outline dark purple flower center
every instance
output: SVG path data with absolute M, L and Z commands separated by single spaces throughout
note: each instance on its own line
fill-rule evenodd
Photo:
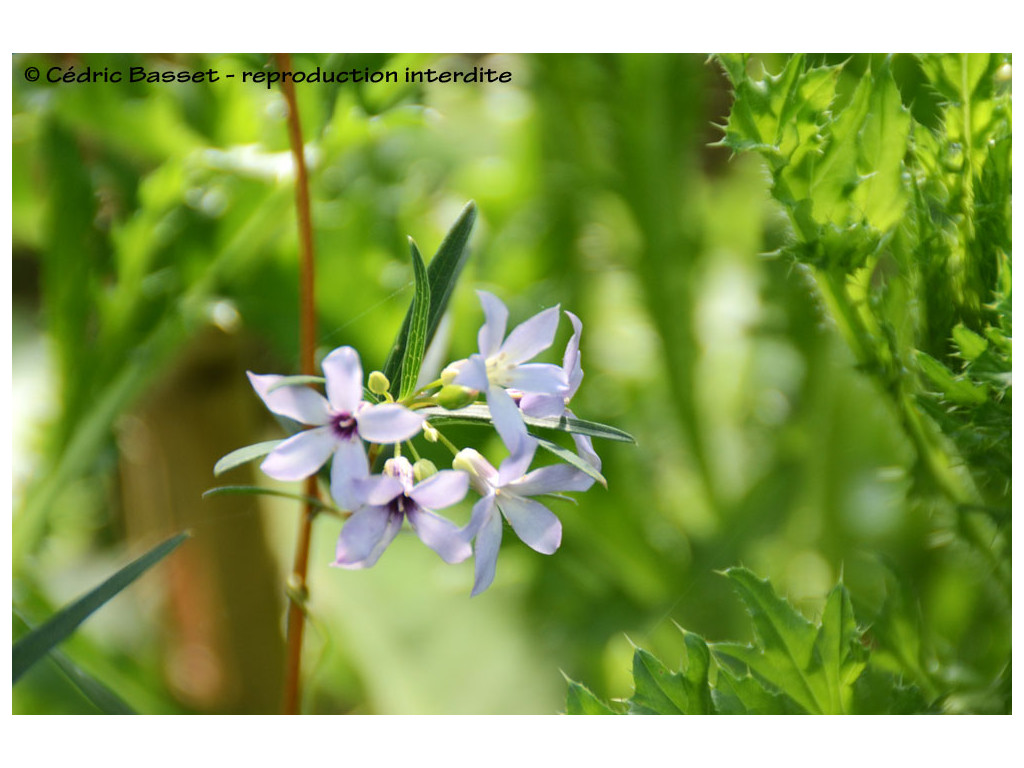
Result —
M 330 424 L 336 436 L 342 439 L 349 440 L 358 436 L 356 420 L 353 415 L 346 412 L 342 412 L 331 417 Z

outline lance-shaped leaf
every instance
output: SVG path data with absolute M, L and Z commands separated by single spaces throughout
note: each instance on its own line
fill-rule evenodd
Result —
M 409 315 L 411 319 L 402 360 L 399 390 L 399 399 L 403 399 L 414 392 L 426 347 L 431 292 L 427 271 L 415 242 L 410 237 L 410 248 L 415 278 L 415 293 Z
M 213 475 L 218 476 L 231 469 L 267 455 L 278 445 L 284 441 L 280 440 L 272 440 L 254 444 L 237 449 L 226 455 L 216 462 Z
M 528 426 L 579 434 L 635 444 L 636 440 L 629 433 L 614 427 L 596 422 L 566 416 L 556 417 L 533 417 L 524 415 L 523 419 Z M 486 404 L 476 403 L 464 408 L 453 410 L 432 406 L 415 411 L 425 416 L 436 425 L 455 424 L 485 425 L 493 423 L 490 412 Z
M 12 659 L 13 682 L 17 681 L 30 667 L 42 658 L 53 648 L 72 634 L 83 621 L 100 607 L 127 587 L 147 570 L 157 563 L 183 542 L 191 534 L 183 532 L 165 541 L 123 568 L 97 587 L 73 603 L 65 607 L 47 621 L 24 636 L 13 646 Z
M 542 438 L 536 438 L 538 445 L 559 458 L 563 461 L 578 469 L 593 478 L 607 489 L 607 481 L 601 473 L 585 460 L 572 451 L 557 444 Z
M 469 202 L 442 242 L 427 269 L 430 292 L 430 310 L 428 314 L 425 344 L 429 345 L 436 331 L 468 254 L 466 247 L 476 216 L 476 208 L 474 202 Z M 400 388 L 401 369 L 407 342 L 413 322 L 413 307 L 410 307 L 382 370 L 394 387 Z
M 294 500 L 303 502 L 327 512 L 340 513 L 337 508 L 313 496 L 257 486 L 245 485 L 232 485 L 230 486 L 220 486 L 209 489 L 202 494 L 203 498 L 219 495 L 265 495 Z

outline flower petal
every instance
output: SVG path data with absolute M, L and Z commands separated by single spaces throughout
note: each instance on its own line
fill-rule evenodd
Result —
M 519 402 L 520 410 L 526 415 L 537 418 L 554 417 L 560 417 L 565 411 L 565 398 L 561 395 L 542 394 L 531 392 L 523 395 Z
M 402 483 L 398 478 L 385 475 L 373 475 L 373 476 L 351 480 L 352 492 L 352 500 L 359 500 L 352 508 L 363 505 L 382 506 L 387 504 L 399 496 L 404 494 L 404 488 Z
M 442 470 L 418 483 L 407 495 L 418 504 L 429 509 L 442 509 L 453 505 L 461 501 L 466 495 L 469 485 L 469 476 L 467 472 L 452 470 Z
M 502 462 L 498 470 L 497 487 L 503 487 L 522 478 L 531 463 L 537 448 L 537 441 L 530 437 L 522 446 L 519 451 L 511 454 Z
M 452 383 L 472 389 L 479 390 L 486 390 L 489 385 L 485 360 L 480 354 L 475 354 L 466 360 L 462 361 L 463 365 L 453 379 Z
M 569 390 L 566 396 L 567 400 L 572 398 L 578 389 L 583 377 L 579 347 L 582 328 L 582 323 L 578 317 L 570 311 L 565 312 L 573 326 L 574 332 L 567 345 L 563 358 L 563 369 L 568 377 Z
M 454 564 L 465 560 L 472 555 L 472 548 L 459 529 L 454 523 L 421 507 L 415 503 L 411 503 L 406 506 L 406 515 L 412 527 L 422 542 L 436 552 L 445 562 Z
M 475 506 L 473 517 L 478 518 L 478 509 L 482 509 L 479 519 L 474 550 L 475 558 L 474 569 L 475 573 L 474 584 L 471 596 L 475 596 L 486 590 L 492 583 L 495 575 L 497 559 L 500 547 L 502 534 L 502 524 L 500 515 L 494 510 L 494 496 L 483 497 Z
M 262 461 L 261 470 L 269 476 L 282 481 L 300 480 L 315 474 L 328 459 L 336 447 L 337 441 L 329 427 L 318 427 L 313 429 L 302 431 L 281 443 Z
M 506 375 L 509 387 L 517 389 L 525 393 L 537 393 L 553 395 L 558 395 L 564 398 L 568 390 L 568 381 L 565 373 L 561 367 L 552 364 L 536 363 L 519 365 L 509 370 Z
M 520 453 L 531 439 L 528 434 L 526 426 L 521 413 L 509 394 L 501 388 L 496 386 L 492 386 L 487 389 L 487 403 L 494 426 L 511 454 Z
M 467 448 L 459 451 L 453 460 L 452 465 L 455 469 L 468 473 L 471 485 L 476 492 L 484 496 L 492 492 L 494 487 L 498 486 L 498 471 L 477 451 L 471 448 Z
M 558 549 L 561 539 L 562 529 L 560 521 L 549 509 L 538 502 L 511 494 L 502 494 L 497 497 L 496 503 L 521 540 L 533 549 L 543 554 L 552 554 Z
M 595 479 L 578 469 L 568 464 L 556 464 L 537 469 L 517 480 L 510 482 L 507 486 L 508 490 L 519 496 L 533 496 L 546 493 L 556 493 L 566 491 L 586 491 L 594 484 Z
M 260 375 L 247 371 L 247 375 L 255 391 L 272 412 L 305 424 L 321 426 L 328 423 L 329 418 L 327 401 L 322 395 L 307 386 L 283 386 L 271 391 L 272 386 L 285 377 L 278 375 Z
M 376 405 L 369 405 L 360 409 L 355 415 L 360 436 L 364 439 L 374 443 L 388 444 L 407 440 L 419 432 L 425 419 L 422 415 L 417 414 L 398 404 L 388 403 Z
M 518 363 L 531 359 L 552 344 L 557 330 L 559 319 L 559 306 L 554 306 L 537 314 L 516 327 L 501 346 L 500 351 L 506 355 L 511 362 Z
M 495 295 L 478 289 L 477 293 L 485 315 L 485 322 L 478 332 L 478 345 L 480 353 L 486 358 L 497 352 L 504 336 L 507 325 L 508 311 L 504 304 Z
M 355 512 L 343 526 L 336 548 L 336 557 L 333 565 L 349 569 L 358 569 L 372 567 L 397 534 L 401 526 L 402 515 L 392 514 L 387 507 L 369 506 Z
M 369 469 L 365 449 L 361 440 L 353 438 L 337 441 L 331 469 L 331 495 L 340 508 L 354 511 L 367 502 L 362 493 L 368 489 L 360 482 L 369 477 Z
M 602 461 L 594 449 L 591 437 L 587 435 L 577 434 L 573 434 L 573 438 L 578 455 L 586 461 L 599 472 L 602 466 Z M 567 411 L 567 414 L 571 415 L 571 411 Z
M 327 396 L 332 408 L 339 412 L 353 414 L 363 398 L 363 371 L 358 353 L 351 347 L 345 346 L 333 350 L 323 361 L 321 365 L 326 378 L 326 386 Z

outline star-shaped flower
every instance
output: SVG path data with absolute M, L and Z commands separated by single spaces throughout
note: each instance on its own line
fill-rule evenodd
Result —
M 483 497 L 473 506 L 471 519 L 463 532 L 467 539 L 475 538 L 475 578 L 472 595 L 476 595 L 487 589 L 493 581 L 502 535 L 502 515 L 507 520 L 521 540 L 537 552 L 550 555 L 560 547 L 562 529 L 560 521 L 546 506 L 528 497 L 564 491 L 586 491 L 595 480 L 580 470 L 565 464 L 546 466 L 523 475 L 532 460 L 536 445 L 529 444 L 525 453 L 510 455 L 497 470 L 478 452 L 469 448 L 460 450 L 452 465 L 469 473 L 471 486 Z
M 331 471 L 331 494 L 342 508 L 354 509 L 363 502 L 356 490 L 356 482 L 370 476 L 363 440 L 381 444 L 389 444 L 409 439 L 421 429 L 424 418 L 398 404 L 372 404 L 363 400 L 363 373 L 358 353 L 348 346 L 333 350 L 322 362 L 327 398 L 307 386 L 289 385 L 274 387 L 283 376 L 247 373 L 253 388 L 272 412 L 314 427 L 290 437 L 275 448 L 261 464 L 261 469 L 272 478 L 286 481 L 299 480 L 314 474 L 333 456 Z
M 368 568 L 375 563 L 400 530 L 404 519 L 408 519 L 413 529 L 422 541 L 448 563 L 458 563 L 468 558 L 473 550 L 457 525 L 431 511 L 456 504 L 464 498 L 469 486 L 469 476 L 464 472 L 444 469 L 414 485 L 413 468 L 405 457 L 397 457 L 386 462 L 382 476 L 361 481 L 368 504 L 357 510 L 345 524 L 338 541 L 334 565 L 350 569 Z
M 564 397 L 569 385 L 564 371 L 557 365 L 525 362 L 551 346 L 557 329 L 559 307 L 553 307 L 543 311 L 517 326 L 506 338 L 508 310 L 498 298 L 486 291 L 477 291 L 485 314 L 485 322 L 478 332 L 479 353 L 450 367 L 457 370 L 453 383 L 485 392 L 494 426 L 512 455 L 524 454 L 531 442 L 521 412 L 507 390 Z

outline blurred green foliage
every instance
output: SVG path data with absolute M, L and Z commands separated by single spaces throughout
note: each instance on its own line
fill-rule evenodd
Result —
M 510 306 L 513 323 L 557 302 L 582 318 L 584 384 L 572 407 L 579 416 L 613 424 L 637 436 L 638 446 L 598 442 L 608 484 L 556 509 L 565 527 L 561 551 L 547 558 L 507 541 L 492 590 L 470 601 L 471 566 L 446 566 L 405 536 L 368 572 L 330 570 L 337 525 L 318 521 L 311 560 L 306 712 L 558 712 L 565 701 L 561 669 L 605 700 L 631 694 L 631 640 L 663 659 L 679 653 L 678 624 L 706 638 L 749 638 L 749 619 L 716 570 L 746 564 L 807 615 L 820 615 L 839 575 L 882 647 L 872 655 L 896 675 L 916 666 L 928 685 L 957 688 L 948 709 L 1001 712 L 1008 705 L 1009 597 L 995 563 L 977 545 L 978 533 L 1009 542 L 1009 202 L 1008 71 L 1002 60 L 862 56 L 742 59 L 653 54 L 452 56 L 347 54 L 293 56 L 296 70 L 496 67 L 514 72 L 511 85 L 421 84 L 299 85 L 298 94 L 311 169 L 320 347 L 353 345 L 369 370 L 382 367 L 414 293 L 407 235 L 432 254 L 468 199 L 479 209 L 467 266 L 451 301 L 450 360 L 472 352 L 480 317 L 472 287 L 491 289 Z M 113 567 L 145 499 L 169 496 L 183 454 L 167 457 L 151 487 L 126 471 L 141 408 L 168 408 L 197 448 L 212 441 L 208 412 L 188 409 L 203 389 L 174 398 L 175 371 L 209 345 L 232 353 L 201 359 L 198 382 L 244 381 L 244 371 L 296 371 L 298 329 L 297 240 L 283 98 L 278 91 L 232 79 L 210 84 L 55 84 L 18 77 L 25 67 L 262 70 L 270 58 L 256 55 L 66 56 L 16 55 L 13 102 L 14 357 L 18 410 L 40 417 L 15 450 L 33 458 L 16 481 L 13 563 L 16 607 L 33 624 Z M 184 552 L 219 525 L 263 530 L 272 558 L 191 562 L 195 581 L 106 608 L 63 648 L 69 657 L 140 712 L 219 711 L 215 697 L 183 696 L 181 676 L 214 685 L 223 656 L 179 653 L 173 639 L 234 616 L 208 603 L 201 578 L 214 567 L 241 569 L 252 585 L 246 597 L 278 611 L 296 530 L 296 504 L 267 498 L 230 510 L 196 494 L 180 503 L 201 518 Z M 14 688 L 15 712 L 89 712 L 75 689 L 40 667 Z M 945 498 L 928 461 L 966 456 L 979 497 Z M 281 435 L 244 391 L 228 402 L 249 443 Z M 761 62 L 802 95 L 792 115 L 756 71 Z M 738 127 L 729 116 L 733 91 L 768 100 Z M 869 162 L 887 168 L 850 192 L 844 185 Z M 952 112 L 945 107 L 965 81 L 973 98 Z M 908 136 L 909 160 L 881 139 Z M 256 567 L 281 589 L 262 592 Z M 913 185 L 891 169 L 909 162 Z

